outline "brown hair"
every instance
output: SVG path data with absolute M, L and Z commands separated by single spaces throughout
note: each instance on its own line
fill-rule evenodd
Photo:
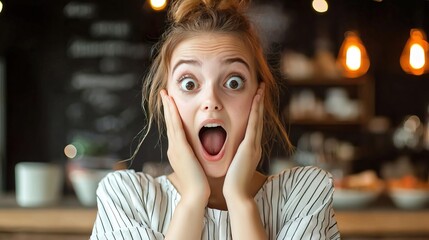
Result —
M 170 9 L 169 16 L 171 23 L 167 30 L 163 35 L 161 40 L 155 47 L 156 55 L 143 84 L 142 106 L 148 120 L 142 142 L 148 134 L 153 123 L 157 124 L 159 132 L 163 133 L 164 121 L 161 99 L 159 94 L 162 89 L 166 88 L 169 69 L 169 62 L 176 46 L 182 41 L 196 34 L 207 33 L 211 32 L 220 33 L 233 34 L 242 39 L 254 54 L 258 81 L 265 81 L 265 107 L 264 126 L 262 144 L 264 156 L 268 157 L 271 151 L 272 141 L 279 140 L 281 145 L 288 149 L 291 145 L 285 129 L 279 118 L 277 110 L 279 101 L 279 87 L 269 67 L 264 55 L 261 43 L 255 31 L 245 13 L 246 8 L 249 4 L 249 0 L 178 0 L 173 3 Z

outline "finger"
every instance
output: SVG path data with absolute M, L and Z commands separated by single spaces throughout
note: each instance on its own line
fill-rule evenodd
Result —
M 166 121 L 168 121 L 167 130 L 167 135 L 170 140 L 180 138 L 186 138 L 184 132 L 181 118 L 178 110 L 174 100 L 171 96 L 169 96 L 165 90 L 162 90 L 161 92 L 163 100 L 165 103 L 167 110 L 165 114 L 167 115 L 166 117 Z
M 170 113 L 168 101 L 167 97 L 167 93 L 164 89 L 159 92 L 159 93 L 161 96 L 162 106 L 164 114 L 165 125 L 168 131 L 169 128 L 170 130 Z
M 160 93 L 162 101 L 163 107 L 164 116 L 167 132 L 167 137 L 170 138 L 170 133 L 172 129 L 171 117 L 170 110 L 170 106 L 167 94 L 165 90 L 161 90 Z
M 172 124 L 173 126 L 174 134 L 178 134 L 178 136 L 182 138 L 186 138 L 184 132 L 184 130 L 181 117 L 174 99 L 170 96 L 168 96 L 170 107 L 170 111 Z
M 257 133 L 256 140 L 259 144 L 260 143 L 262 138 L 264 122 L 264 112 L 265 94 L 265 83 L 262 82 L 259 89 L 258 89 L 260 96 L 258 108 L 258 115 L 259 113 L 257 125 L 257 130 L 256 135 Z
M 247 138 L 249 142 L 250 141 L 254 139 L 255 139 L 258 126 L 259 108 L 260 99 L 259 88 L 253 99 L 248 122 L 246 130 L 246 134 L 245 138 Z
M 263 101 L 262 97 L 263 91 L 263 86 L 259 87 L 253 99 L 252 106 L 250 112 L 249 121 L 247 125 L 246 134 L 249 138 L 249 140 L 254 139 L 256 145 L 260 142 L 260 137 L 257 136 L 262 135 L 262 134 L 258 132 L 262 132 L 262 121 L 261 117 L 263 117 Z

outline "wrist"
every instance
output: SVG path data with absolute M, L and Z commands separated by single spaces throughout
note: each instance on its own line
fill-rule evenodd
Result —
M 253 197 L 247 194 L 241 193 L 243 194 L 239 194 L 235 193 L 236 194 L 229 194 L 225 195 L 225 198 L 228 209 L 237 209 L 238 206 L 238 208 L 245 207 L 245 208 L 252 207 L 254 204 L 256 207 L 256 203 L 253 198 Z
M 203 197 L 199 197 L 195 195 L 191 194 L 187 194 L 189 195 L 185 195 L 181 196 L 180 202 L 178 203 L 186 208 L 193 209 L 203 209 L 207 206 L 208 202 L 208 198 Z
M 223 194 L 227 202 L 228 201 L 238 201 L 238 202 L 249 199 L 252 199 L 252 197 L 249 190 L 248 189 L 244 187 L 240 187 L 231 185 L 224 185 L 223 190 Z

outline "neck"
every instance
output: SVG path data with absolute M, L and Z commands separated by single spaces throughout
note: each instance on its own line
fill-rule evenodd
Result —
M 223 188 L 225 176 L 220 178 L 208 178 L 208 181 L 210 186 L 211 192 L 208 203 L 208 207 L 211 208 L 223 210 L 227 210 L 227 207 L 225 198 L 223 194 Z M 259 172 L 255 172 L 255 173 L 251 181 L 252 181 L 250 192 L 251 196 L 255 196 L 264 184 L 267 178 L 268 177 L 264 175 Z
M 211 192 L 208 203 L 208 207 L 223 210 L 227 210 L 227 207 L 225 198 L 223 194 L 223 188 L 225 177 L 222 177 L 218 178 L 208 178 L 208 180 L 210 187 Z

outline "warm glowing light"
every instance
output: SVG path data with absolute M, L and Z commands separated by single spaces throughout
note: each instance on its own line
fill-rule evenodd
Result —
M 363 75 L 368 71 L 370 64 L 369 58 L 365 48 L 357 33 L 349 31 L 345 33 L 345 38 L 342 44 L 338 55 L 337 62 L 342 70 L 342 74 L 346 77 L 350 78 L 354 78 L 359 77 Z
M 328 9 L 328 2 L 327 4 L 326 0 L 313 0 L 312 2 L 312 6 L 315 11 L 321 13 L 323 13 L 327 11 Z
M 167 5 L 167 1 L 165 0 L 150 0 L 150 4 L 153 10 L 157 11 L 161 11 L 161 10 L 165 9 L 165 8 Z
M 0 14 L 2 12 L 3 8 L 3 4 L 0 0 Z
M 405 46 L 400 58 L 400 63 L 403 70 L 407 73 L 415 75 L 421 75 L 425 73 L 429 68 L 427 63 L 428 59 L 428 44 L 425 38 L 425 34 L 422 30 L 418 29 L 411 29 L 410 33 L 410 37 L 405 45 Z
M 361 64 L 361 53 L 360 49 L 356 46 L 353 45 L 349 47 L 346 52 L 346 64 L 348 68 L 354 71 L 358 70 L 360 68 Z
M 64 148 L 64 153 L 67 157 L 71 159 L 76 157 L 77 153 L 77 149 L 74 145 L 70 144 L 68 145 Z
M 410 48 L 410 55 L 409 62 L 412 68 L 417 69 L 423 68 L 425 64 L 425 54 L 424 50 L 422 46 L 416 43 L 417 44 L 413 44 Z

